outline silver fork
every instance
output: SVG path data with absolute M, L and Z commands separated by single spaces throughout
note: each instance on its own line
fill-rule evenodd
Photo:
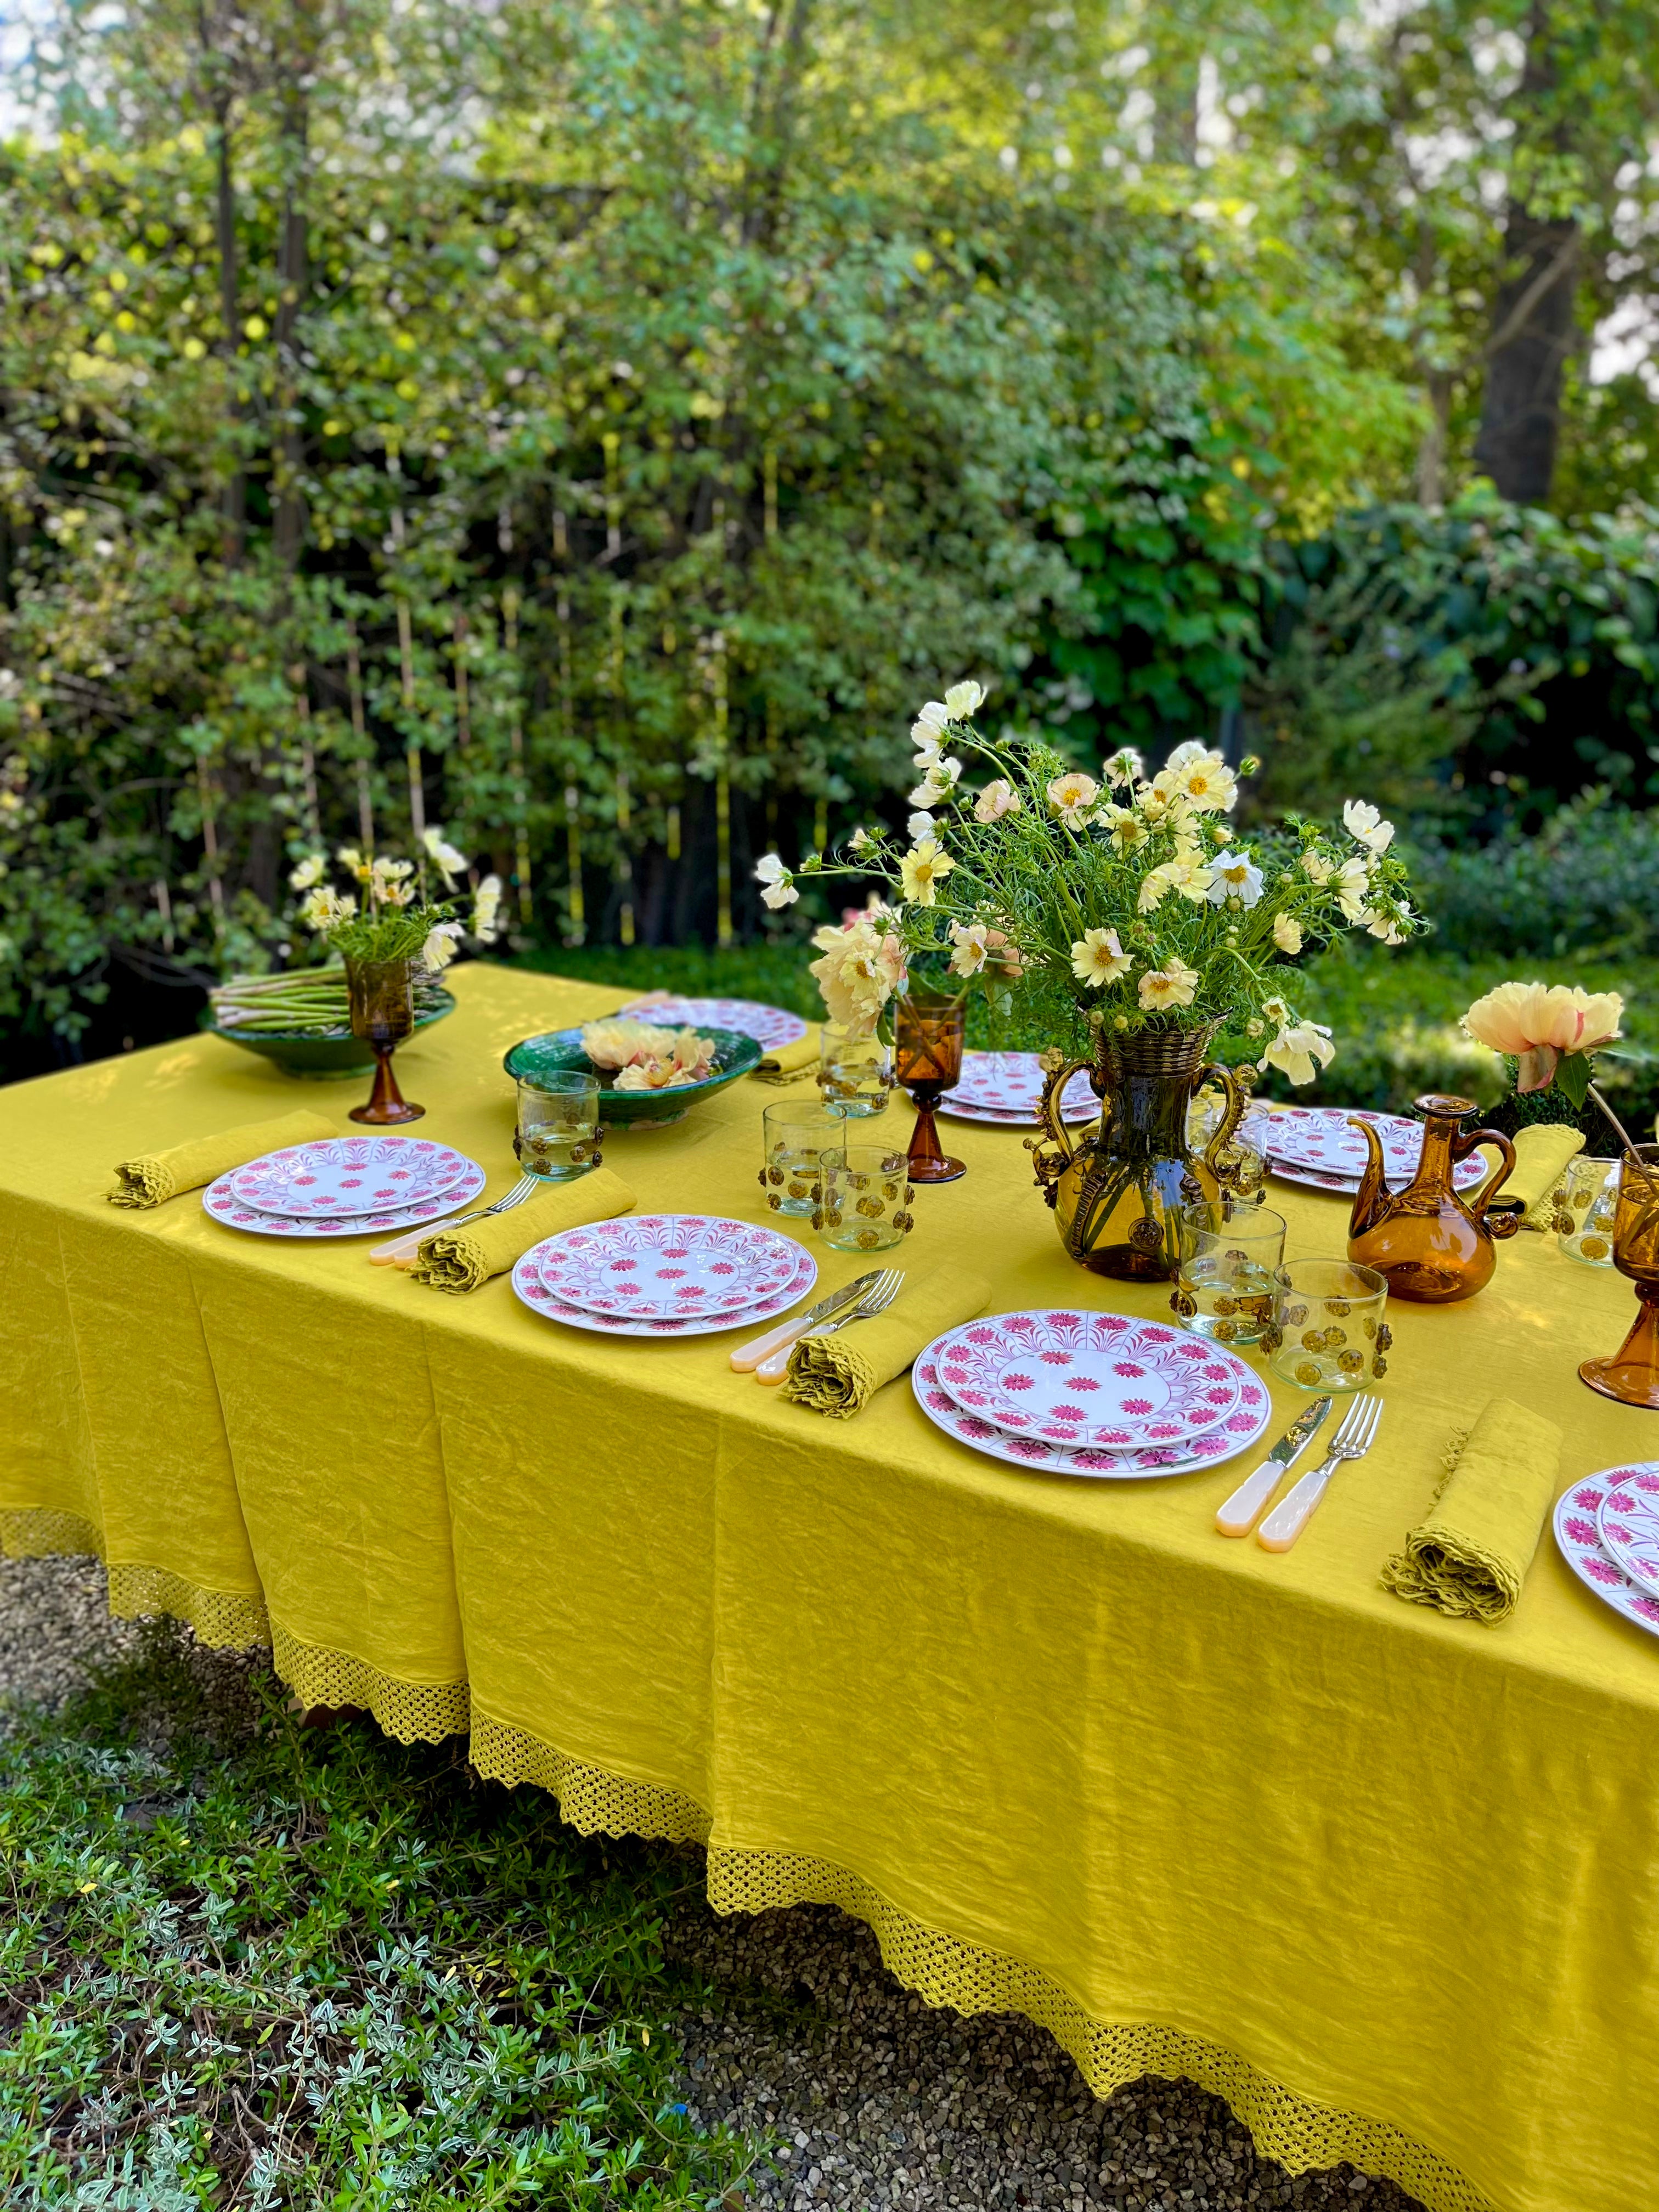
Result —
M 1345 1461 L 1359 1458 L 1370 1449 L 1379 1423 L 1383 1403 L 1374 1393 L 1358 1395 L 1332 1439 L 1326 1457 L 1321 1464 L 1303 1476 L 1257 1528 L 1257 1540 L 1262 1547 L 1279 1553 L 1290 1550 L 1322 1498 L 1336 1467 Z
M 778 1350 L 753 1370 L 756 1380 L 770 1385 L 782 1381 L 796 1346 L 812 1339 L 826 1337 L 859 1321 L 872 1317 L 891 1305 L 905 1279 L 904 1270 L 890 1269 L 884 1270 L 853 1308 L 807 1331 Z
M 447 1231 L 471 1221 L 510 1210 L 526 1200 L 538 1186 L 539 1178 L 526 1173 L 503 1195 L 491 1205 L 447 1218 L 436 1218 L 418 1228 L 371 1249 L 368 1257 L 375 1265 L 398 1265 L 416 1256 L 422 1243 L 439 1231 Z

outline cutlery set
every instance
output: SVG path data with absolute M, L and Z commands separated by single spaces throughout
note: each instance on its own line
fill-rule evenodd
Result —
M 1225 1500 L 1216 1514 L 1216 1526 L 1222 1534 L 1243 1538 L 1255 1527 L 1259 1545 L 1280 1553 L 1291 1548 L 1324 1496 L 1336 1468 L 1344 1462 L 1364 1456 L 1375 1438 L 1382 1411 L 1382 1400 L 1370 1392 L 1353 1398 L 1320 1464 L 1304 1475 L 1265 1517 L 1261 1517 L 1280 1480 L 1313 1439 L 1330 1412 L 1333 1401 L 1328 1395 L 1316 1400 L 1303 1412 L 1274 1445 L 1259 1468 Z

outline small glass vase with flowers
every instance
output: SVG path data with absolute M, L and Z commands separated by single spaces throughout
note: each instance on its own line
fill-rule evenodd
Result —
M 447 892 L 453 891 L 469 864 L 437 829 L 428 829 L 417 862 L 343 846 L 334 858 L 357 888 L 341 892 L 327 883 L 328 857 L 319 851 L 304 855 L 290 872 L 290 887 L 301 896 L 297 919 L 342 957 L 346 971 L 351 1030 L 374 1051 L 376 1067 L 370 1098 L 349 1118 L 372 1126 L 393 1126 L 422 1117 L 425 1109 L 404 1099 L 392 1066 L 392 1055 L 414 1026 L 413 983 L 416 971 L 438 972 L 450 963 L 464 935 L 487 945 L 497 937 L 501 891 L 498 878 L 487 875 L 472 893 L 471 918 L 464 925 L 453 898 L 431 901 L 428 895 L 428 868 L 440 876 Z
M 818 933 L 825 960 L 851 994 L 873 1000 L 885 979 L 936 961 L 960 987 L 995 975 L 1054 1036 L 1033 1162 L 1067 1252 L 1093 1271 L 1127 1279 L 1171 1279 L 1179 1267 L 1177 1219 L 1182 1205 L 1219 1194 L 1246 1092 L 1233 1072 L 1207 1060 L 1220 1030 L 1256 1042 L 1260 1061 L 1304 1083 L 1334 1056 L 1328 1030 L 1296 1014 L 1289 993 L 1294 962 L 1354 929 L 1397 945 L 1419 929 L 1390 825 L 1368 804 L 1349 801 L 1340 831 L 1295 818 L 1241 840 L 1230 824 L 1242 775 L 1202 743 L 1179 745 L 1155 774 L 1127 747 L 1091 773 L 1067 762 L 1047 738 L 1007 727 L 989 735 L 975 721 L 985 693 L 968 681 L 921 708 L 911 731 L 917 775 L 906 840 L 861 828 L 836 854 L 809 856 L 793 872 L 774 854 L 757 866 L 766 902 L 777 908 L 798 896 L 797 878 L 830 872 L 882 878 L 885 902 L 842 933 Z M 1223 1086 L 1228 1108 L 1201 1160 L 1187 1147 L 1186 1109 L 1199 1084 L 1212 1077 Z M 1085 1069 L 1103 1107 L 1100 1122 L 1075 1139 L 1060 1115 L 1065 1084 Z M 968 787 L 963 755 L 983 763 L 985 781 Z

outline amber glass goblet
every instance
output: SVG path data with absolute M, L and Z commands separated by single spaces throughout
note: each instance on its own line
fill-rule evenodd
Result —
M 1659 1145 L 1639 1145 L 1620 1159 L 1613 1234 L 1613 1265 L 1636 1285 L 1638 1313 L 1622 1346 L 1613 1355 L 1584 1361 L 1577 1369 L 1582 1382 L 1600 1394 L 1627 1406 L 1659 1410 Z
M 943 1152 L 933 1118 L 939 1097 L 960 1080 L 965 1019 L 961 1000 L 942 994 L 913 988 L 896 1003 L 895 1078 L 910 1097 L 918 1112 L 908 1149 L 908 1173 L 913 1183 L 934 1184 L 957 1180 L 966 1172 L 965 1164 Z
M 371 1096 L 366 1103 L 349 1111 L 353 1121 L 378 1126 L 405 1123 L 423 1116 L 425 1109 L 404 1099 L 391 1065 L 392 1051 L 412 1033 L 414 1020 L 412 990 L 414 963 L 409 959 L 376 960 L 345 958 L 352 1034 L 373 1045 L 376 1066 Z

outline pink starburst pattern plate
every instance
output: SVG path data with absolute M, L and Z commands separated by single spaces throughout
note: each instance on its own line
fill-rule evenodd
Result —
M 960 1407 L 940 1382 L 937 1362 L 943 1338 L 918 1357 L 912 1371 L 913 1393 L 926 1415 L 940 1430 L 975 1450 L 1011 1465 L 1048 1473 L 1103 1480 L 1127 1480 L 1184 1474 L 1218 1466 L 1257 1443 L 1268 1424 L 1272 1409 L 1268 1392 L 1260 1385 L 1253 1386 L 1260 1405 L 1241 1407 L 1224 1423 L 1183 1443 L 1115 1451 L 1051 1443 L 1037 1437 L 1012 1435 Z
M 969 1051 L 963 1054 L 962 1074 L 957 1085 L 939 1098 L 939 1110 L 964 1119 L 1035 1127 L 1045 1076 L 1035 1052 L 998 1052 Z M 1067 1123 L 1085 1122 L 1097 1117 L 1100 1109 L 1085 1073 L 1079 1073 L 1070 1079 L 1062 1095 L 1062 1114 Z
M 807 1034 L 807 1023 L 786 1010 L 743 1000 L 683 997 L 665 994 L 635 1001 L 620 1009 L 618 1018 L 636 1019 L 667 1027 L 721 1028 L 753 1037 L 768 1051 L 793 1044 Z
M 542 1278 L 563 1304 L 626 1319 L 701 1318 L 750 1306 L 776 1294 L 792 1280 L 802 1259 L 817 1269 L 800 1245 L 775 1230 L 725 1218 L 690 1215 L 627 1216 L 564 1232 L 550 1240 L 539 1267 Z
M 460 1180 L 438 1195 L 415 1205 L 386 1208 L 376 1212 L 319 1218 L 297 1218 L 264 1212 L 243 1203 L 232 1189 L 233 1176 L 222 1176 L 204 1192 L 204 1210 L 224 1225 L 253 1234 L 288 1238 L 337 1239 L 374 1232 L 389 1233 L 438 1221 L 468 1206 L 483 1192 L 488 1177 L 483 1169 L 469 1162 Z
M 806 1295 L 816 1281 L 816 1263 L 804 1251 L 794 1279 L 780 1291 L 754 1305 L 700 1318 L 674 1316 L 662 1320 L 642 1320 L 590 1312 L 562 1301 L 544 1280 L 539 1264 L 546 1243 L 532 1248 L 516 1264 L 511 1279 L 515 1294 L 533 1311 L 572 1328 L 616 1336 L 669 1338 L 694 1336 L 765 1322 L 783 1314 Z
M 1167 1325 L 1115 1315 L 1060 1309 L 1003 1315 L 964 1323 L 942 1339 L 937 1361 L 940 1383 L 963 1409 L 1011 1433 L 1076 1446 L 1121 1450 L 1182 1443 L 1221 1424 L 1240 1409 L 1245 1388 L 1262 1389 L 1243 1362 L 1224 1346 Z
M 1579 1579 L 1615 1610 L 1650 1633 L 1659 1635 L 1659 1599 L 1634 1583 L 1601 1547 L 1597 1522 L 1612 1483 L 1634 1471 L 1629 1467 L 1610 1470 L 1573 1485 L 1556 1504 L 1553 1523 L 1556 1540 L 1565 1559 Z
M 1606 1555 L 1650 1595 L 1659 1596 L 1659 1462 L 1630 1463 L 1597 1478 L 1606 1490 L 1596 1516 L 1597 1534 Z
M 1415 1174 L 1421 1152 L 1423 1124 L 1408 1117 L 1360 1109 L 1291 1107 L 1273 1113 L 1267 1120 L 1267 1158 L 1275 1172 L 1295 1171 L 1300 1176 L 1317 1175 L 1339 1178 L 1351 1189 L 1356 1189 L 1367 1162 L 1366 1145 L 1359 1132 L 1349 1126 L 1350 1115 L 1370 1122 L 1382 1147 L 1385 1179 L 1391 1188 L 1404 1187 Z M 1491 1170 L 1477 1153 L 1454 1168 L 1454 1183 L 1461 1190 L 1478 1186 Z
M 464 1154 L 430 1139 L 394 1135 L 350 1137 L 313 1141 L 274 1152 L 232 1171 L 228 1179 L 233 1194 L 243 1205 L 292 1219 L 325 1219 L 419 1205 L 442 1195 L 459 1182 L 475 1165 Z

